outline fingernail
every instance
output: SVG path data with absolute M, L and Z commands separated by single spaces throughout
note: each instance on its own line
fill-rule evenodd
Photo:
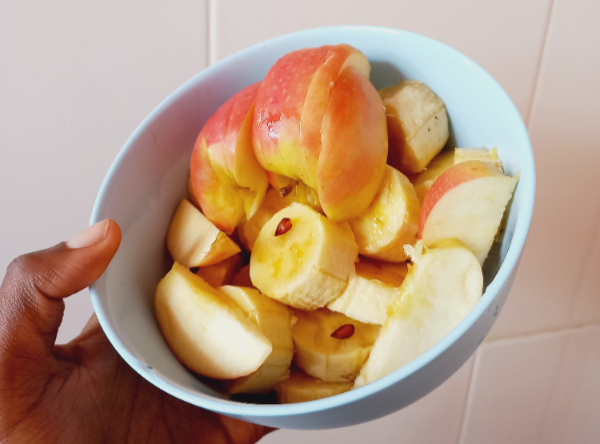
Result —
M 98 222 L 84 230 L 67 241 L 66 245 L 70 248 L 76 249 L 91 246 L 96 244 L 103 240 L 106 237 L 108 225 L 108 219 Z

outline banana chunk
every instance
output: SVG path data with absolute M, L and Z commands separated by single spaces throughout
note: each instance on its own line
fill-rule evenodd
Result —
M 351 319 L 340 313 L 333 312 L 327 309 L 320 309 L 313 311 L 303 311 L 297 310 L 293 313 L 299 318 L 292 328 L 292 333 L 296 351 L 294 358 L 295 364 L 309 375 L 326 382 L 348 382 L 355 379 L 368 356 L 380 330 L 380 326 L 364 323 Z
M 322 307 L 341 295 L 347 284 L 348 278 L 354 269 L 354 264 L 358 256 L 358 247 L 348 223 L 336 224 L 306 205 L 294 203 L 277 213 L 264 225 L 254 246 L 250 261 L 250 275 L 252 283 L 264 294 L 279 301 L 296 308 L 311 310 Z
M 421 206 L 413 186 L 405 175 L 388 165 L 379 189 L 372 202 L 365 212 L 358 217 L 350 220 L 349 222 L 359 248 L 359 253 L 372 258 L 395 262 L 401 262 L 407 259 L 402 245 L 416 243 Z
M 291 314 L 286 306 L 262 294 L 255 289 L 230 286 L 222 286 L 219 290 L 228 295 L 242 310 L 249 319 L 259 326 L 262 332 L 272 344 L 272 351 L 264 363 L 253 374 L 228 382 L 227 387 L 227 393 L 265 393 L 273 389 L 276 384 L 289 376 L 289 369 L 294 350 L 291 329 Z
M 379 93 L 386 108 L 389 144 L 388 163 L 406 174 L 421 172 L 433 158 L 441 151 L 449 137 L 448 118 L 444 102 L 426 85 L 420 81 L 410 80 L 401 82 L 395 86 L 382 89 Z
M 348 285 L 342 295 L 327 306 L 330 310 L 342 313 L 350 318 L 366 323 L 382 325 L 386 321 L 388 314 L 388 308 L 400 295 L 399 288 L 407 272 L 407 263 L 394 264 L 375 261 L 363 258 L 356 264 L 355 273 L 350 277 Z
M 312 377 L 297 369 L 292 369 L 289 379 L 278 384 L 275 389 L 277 393 L 278 401 L 280 404 L 291 403 L 306 402 L 333 396 L 350 390 L 353 386 L 353 382 L 339 382 L 335 383 L 322 381 Z
M 475 255 L 461 242 L 455 239 L 445 239 L 432 245 L 422 253 L 422 241 L 413 249 L 412 258 L 414 264 L 410 268 L 405 280 L 400 288 L 401 296 L 392 306 L 392 312 L 385 323 L 368 359 L 355 382 L 356 388 L 379 379 L 400 368 L 424 353 L 440 341 L 459 324 L 480 299 L 483 291 L 483 277 L 481 267 Z

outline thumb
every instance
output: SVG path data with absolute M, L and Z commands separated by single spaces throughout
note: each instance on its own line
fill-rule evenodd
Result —
M 33 356 L 40 357 L 51 354 L 58 329 L 61 323 L 64 310 L 64 303 L 62 299 L 75 293 L 90 285 L 102 275 L 119 247 L 121 236 L 120 228 L 114 221 L 106 219 L 91 226 L 68 241 L 59 244 L 51 248 L 20 256 L 10 264 L 0 290 L 0 362 L 16 354 L 21 357 Z

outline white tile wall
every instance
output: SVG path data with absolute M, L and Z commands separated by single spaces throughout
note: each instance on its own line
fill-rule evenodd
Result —
M 406 409 L 372 423 L 326 432 L 279 431 L 262 442 L 427 443 L 594 443 L 600 434 L 600 251 L 600 160 L 600 32 L 597 23 L 600 5 L 596 0 L 544 0 L 491 2 L 427 0 L 355 0 L 306 0 L 302 2 L 223 0 L 107 0 L 102 2 L 6 0 L 0 2 L 0 278 L 11 259 L 24 252 L 49 246 L 76 233 L 86 225 L 99 185 L 120 147 L 143 118 L 171 91 L 207 65 L 244 47 L 279 34 L 317 26 L 344 24 L 368 24 L 403 28 L 441 40 L 467 54 L 495 76 L 511 96 L 529 126 L 538 168 L 537 202 L 530 237 L 513 290 L 495 328 L 477 353 L 471 378 L 472 360 L 438 390 Z M 87 291 L 69 300 L 59 341 L 75 336 L 92 312 Z

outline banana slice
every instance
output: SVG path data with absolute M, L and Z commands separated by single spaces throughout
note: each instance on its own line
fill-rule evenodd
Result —
M 309 207 L 298 203 L 294 203 L 277 213 L 264 225 L 254 246 L 250 261 L 250 275 L 252 283 L 264 294 L 293 307 L 310 310 L 322 307 L 341 295 L 347 284 L 348 278 L 354 269 L 354 264 L 358 255 L 358 247 L 348 224 L 336 224 Z
M 215 288 L 230 284 L 241 262 L 241 256 L 237 254 L 216 264 L 199 268 L 196 274 L 201 277 L 210 285 Z
M 289 379 L 280 383 L 275 387 L 277 394 L 278 402 L 282 404 L 291 403 L 306 402 L 333 396 L 350 390 L 353 386 L 353 382 L 324 382 L 318 379 L 312 377 L 297 369 L 292 369 Z
M 379 93 L 386 108 L 389 144 L 388 163 L 406 174 L 421 172 L 428 164 L 443 148 L 449 136 L 448 118 L 444 102 L 426 85 L 418 80 L 401 81 L 398 85 L 382 89 Z
M 374 381 L 393 372 L 419 356 L 443 339 L 469 312 L 481 298 L 483 286 L 483 279 L 481 267 L 475 255 L 462 243 L 455 239 L 446 239 L 435 243 L 422 253 L 422 241 L 419 241 L 411 256 L 414 263 L 410 268 L 405 280 L 400 288 L 401 296 L 392 306 L 392 313 L 385 323 L 368 359 L 355 382 L 355 388 Z
M 249 319 L 259 326 L 262 332 L 272 344 L 272 352 L 258 370 L 251 374 L 242 378 L 227 382 L 227 392 L 232 394 L 237 393 L 265 393 L 273 389 L 276 384 L 289 376 L 289 369 L 294 350 L 293 346 L 291 328 L 291 314 L 286 306 L 263 295 L 257 290 L 250 288 L 224 286 L 219 289 L 226 294 L 242 309 Z
M 381 262 L 363 258 L 356 264 L 355 272 L 349 279 L 349 283 L 342 295 L 326 306 L 331 310 L 342 313 L 350 318 L 363 322 L 382 325 L 386 321 L 388 314 L 388 308 L 400 295 L 399 288 L 407 272 L 407 263 L 394 264 Z
M 360 216 L 349 221 L 361 254 L 372 258 L 395 262 L 401 262 L 407 259 L 403 248 L 404 244 L 415 244 L 419 221 L 420 203 L 416 195 L 414 188 L 405 175 L 388 165 L 379 189 L 372 202 L 365 212 Z
M 255 214 L 248 220 L 242 223 L 238 228 L 239 237 L 243 245 L 251 252 L 262 228 L 271 218 L 276 213 L 296 201 L 295 196 L 290 196 L 282 197 L 279 191 L 271 188 L 267 193 L 261 205 Z
M 255 323 L 248 319 L 245 313 L 224 293 L 212 287 L 201 278 L 176 262 L 172 269 L 158 284 L 155 301 L 155 311 L 158 324 L 165 340 L 174 354 L 180 362 L 193 371 L 205 376 L 218 379 L 228 379 L 241 377 L 253 373 L 267 360 L 272 350 L 271 342 Z
M 454 155 L 454 164 L 472 160 L 477 160 L 492 163 L 498 170 L 502 174 L 504 174 L 502 163 L 497 153 L 496 147 L 490 150 L 486 148 L 456 148 Z
M 326 382 L 348 382 L 354 380 L 358 374 L 363 364 L 367 359 L 380 330 L 380 326 L 364 323 L 351 319 L 340 313 L 333 312 L 325 308 L 312 311 L 295 310 L 294 314 L 298 319 L 292 328 L 292 333 L 296 352 L 294 356 L 294 363 L 309 375 Z
M 192 204 L 187 200 L 183 198 L 172 219 L 167 234 L 167 247 L 174 260 L 187 267 L 193 267 L 213 265 L 226 259 L 241 251 L 239 247 L 223 232 L 217 228 Z

